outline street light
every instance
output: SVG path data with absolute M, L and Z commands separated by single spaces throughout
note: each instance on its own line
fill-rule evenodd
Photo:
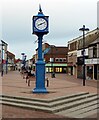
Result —
M 2 56 L 1 59 L 2 57 L 1 64 L 1 76 L 3 76 L 3 48 L 4 44 L 2 42 L 1 47 L 2 45 L 1 56 Z
M 1 72 L 1 76 L 3 76 L 3 46 L 7 46 L 8 44 L 2 40 L 1 39 L 2 45 L 1 43 L 2 47 L 2 59 L 1 68 L 2 68 Z M 6 65 L 6 74 L 7 72 L 7 63 Z M 7 52 L 7 51 L 6 50 L 6 52 Z
M 51 57 L 53 58 L 50 59 L 51 65 L 51 77 L 54 78 L 55 78 L 54 65 L 53 66 L 54 61 L 53 54 L 53 48 L 56 46 L 52 45 L 51 46 Z
M 26 62 L 26 57 L 28 57 L 24 54 L 26 53 L 21 53 L 22 57 L 22 68 L 25 68 Z
M 8 66 L 7 68 L 8 62 L 8 51 L 6 51 L 6 75 L 8 72 Z
M 89 31 L 89 28 L 85 28 L 85 25 L 83 25 L 83 27 L 78 30 L 83 32 L 83 49 L 82 53 L 83 57 L 83 86 L 85 86 L 85 78 L 86 80 L 85 75 L 85 31 Z
M 26 59 L 27 55 L 25 55 L 24 58 L 24 66 L 26 66 Z

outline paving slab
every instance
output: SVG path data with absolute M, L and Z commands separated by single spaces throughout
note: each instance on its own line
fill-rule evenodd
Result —
M 23 78 L 18 71 L 12 71 L 14 72 L 9 72 L 6 76 L 6 73 L 2 79 L 2 86 L 1 84 L 2 90 L 2 94 L 16 96 L 20 96 L 34 98 L 41 98 L 46 99 L 58 97 L 63 96 L 70 94 L 82 92 L 97 93 L 97 83 L 99 83 L 95 80 L 92 81 L 92 80 L 89 81 L 87 80 L 86 86 L 84 86 L 82 85 L 82 81 L 81 79 L 77 79 L 73 76 L 70 76 L 66 74 L 55 74 L 56 78 L 51 78 L 51 74 L 46 74 L 47 78 L 48 76 L 49 82 L 49 87 L 46 87 L 49 93 L 45 94 L 35 94 L 31 91 L 35 88 L 35 80 L 33 81 L 31 81 L 31 85 L 29 87 L 26 83 L 25 79 L 23 79 Z
M 54 99 L 60 97 L 67 96 L 73 94 L 78 94 L 83 92 L 87 92 L 93 94 L 97 94 L 99 89 L 98 86 L 99 81 L 97 80 L 86 80 L 86 86 L 83 86 L 82 83 L 82 79 L 76 79 L 76 77 L 75 76 L 71 76 L 66 74 L 58 74 L 54 75 L 56 76 L 55 78 L 51 78 L 51 74 L 46 74 L 46 77 L 48 77 L 49 83 L 49 87 L 46 86 L 48 93 L 44 94 L 36 94 L 31 91 L 35 88 L 35 77 L 34 80 L 30 82 L 30 86 L 28 86 L 25 79 L 23 79 L 23 76 L 18 72 L 20 71 L 10 71 L 12 72 L 8 72 L 8 74 L 4 74 L 4 76 L 0 78 L 1 82 L 0 80 L 0 93 L 4 95 L 14 96 L 14 97 L 16 96 L 34 99 L 47 99 L 45 100 Z M 10 106 L 6 107 L 3 104 L 3 109 L 2 111 L 6 112 L 5 108 L 12 108 L 14 111 L 14 109 L 18 109 L 20 108 L 15 108 Z M 96 115 L 95 110 L 93 114 L 95 115 L 96 118 Z M 16 115 L 15 115 L 15 116 L 19 117 Z M 7 116 L 9 116 L 8 114 Z M 52 116 L 54 116 L 53 114 Z M 85 114 L 84 116 L 86 116 Z M 44 115 L 44 112 L 43 113 Z M 90 114 L 89 115 L 90 117 Z

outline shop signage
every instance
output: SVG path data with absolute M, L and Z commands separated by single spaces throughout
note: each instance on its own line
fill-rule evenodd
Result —
M 95 59 L 85 59 L 85 64 L 99 64 L 99 59 L 97 58 Z

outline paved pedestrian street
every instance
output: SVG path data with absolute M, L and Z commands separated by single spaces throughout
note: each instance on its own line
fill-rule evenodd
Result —
M 47 83 L 45 83 L 48 91 L 48 93 L 44 94 L 36 94 L 32 93 L 32 91 L 35 87 L 35 78 L 30 82 L 30 86 L 27 84 L 25 79 L 23 79 L 23 76 L 18 72 L 20 71 L 15 71 L 11 72 L 8 72 L 8 74 L 4 74 L 3 78 L 0 78 L 1 80 L 0 86 L 2 93 L 2 98 L 0 95 L 0 101 L 1 99 L 3 104 L 2 107 L 2 117 L 5 118 L 98 118 L 97 113 L 99 108 L 98 107 L 98 100 L 97 96 L 98 86 L 97 88 L 98 81 L 94 80 L 86 80 L 86 86 L 83 86 L 82 83 L 82 79 L 76 79 L 75 76 L 70 76 L 66 74 L 58 74 L 54 75 L 56 76 L 55 78 L 51 78 L 51 74 L 46 74 L 46 78 L 47 76 L 49 81 L 49 85 L 47 88 Z

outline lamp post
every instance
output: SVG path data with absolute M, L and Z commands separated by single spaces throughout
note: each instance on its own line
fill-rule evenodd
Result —
M 1 72 L 1 76 L 3 76 L 3 46 L 5 46 L 5 48 L 8 44 L 2 40 L 1 39 L 2 45 L 1 43 L 2 47 L 2 61 L 1 70 L 2 68 Z M 6 71 L 7 71 L 7 63 L 6 65 Z M 7 53 L 7 49 L 6 47 L 6 51 Z M 7 58 L 6 57 L 6 59 L 7 59 Z M 6 73 L 7 73 L 7 72 L 6 72 Z
M 51 77 L 54 78 L 55 78 L 54 66 L 53 62 L 54 63 L 53 50 L 54 47 L 56 47 L 52 45 L 51 48 L 51 57 L 52 57 L 50 61 L 51 63 Z
M 26 59 L 27 55 L 25 55 L 24 58 L 24 65 L 26 68 Z
M 8 72 L 8 66 L 7 68 L 8 64 L 8 51 L 6 51 L 6 75 Z
M 4 44 L 2 42 L 2 52 L 1 53 L 2 57 L 0 58 L 2 58 L 1 63 L 1 75 L 3 78 L 3 48 Z
M 21 53 L 22 57 L 22 68 L 25 68 L 26 62 L 26 57 L 28 57 L 24 54 L 26 53 Z
M 82 53 L 83 57 L 83 86 L 85 86 L 85 78 L 86 80 L 85 75 L 85 31 L 89 31 L 89 28 L 85 28 L 85 25 L 83 25 L 83 27 L 78 30 L 83 32 L 83 49 Z

